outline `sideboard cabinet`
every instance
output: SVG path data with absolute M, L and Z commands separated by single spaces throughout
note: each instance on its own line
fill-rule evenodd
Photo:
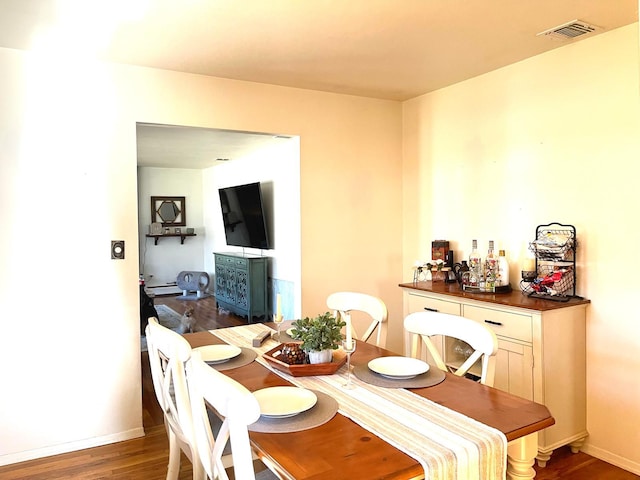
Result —
M 215 253 L 215 296 L 217 306 L 246 318 L 249 323 L 253 322 L 255 317 L 264 317 L 263 321 L 268 318 L 268 294 L 267 289 L 268 257 L 255 256 L 231 253 Z
M 498 294 L 467 293 L 460 290 L 457 284 L 447 284 L 443 282 L 417 282 L 400 284 L 404 292 L 404 314 L 427 310 L 460 315 L 486 325 L 494 331 L 498 339 L 499 349 L 497 354 L 494 387 L 547 406 L 556 421 L 555 425 L 540 432 L 537 458 L 539 466 L 545 466 L 554 449 L 569 444 L 574 452 L 578 451 L 588 434 L 586 428 L 586 310 L 590 301 L 574 297 L 567 302 L 559 302 L 530 298 L 518 291 Z M 464 347 L 449 344 L 442 339 L 439 345 L 446 362 L 459 363 L 464 359 Z M 408 354 L 408 344 L 405 336 L 405 354 Z

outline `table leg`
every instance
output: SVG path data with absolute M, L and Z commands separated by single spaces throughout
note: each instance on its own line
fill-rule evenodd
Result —
M 510 480 L 532 480 L 536 473 L 533 467 L 536 455 L 538 454 L 538 434 L 535 432 L 522 438 L 509 442 L 507 450 L 507 478 Z

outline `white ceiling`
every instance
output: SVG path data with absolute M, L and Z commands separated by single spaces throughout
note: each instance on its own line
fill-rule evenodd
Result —
M 567 44 L 638 21 L 638 0 L 242 0 L 113 0 L 106 2 L 83 0 L 0 0 L 0 47 L 20 49 L 47 48 L 53 51 L 97 56 L 108 61 L 242 80 L 393 100 L 405 100 L 459 82 Z M 558 40 L 535 34 L 576 19 L 599 27 L 596 32 L 570 40 Z M 146 145 L 142 154 L 153 147 L 157 132 L 139 129 L 140 139 Z M 212 157 L 233 157 L 239 148 L 237 144 L 230 150 L 221 149 L 210 152 Z M 174 133 L 187 135 L 187 128 Z M 221 132 L 227 140 L 230 132 Z
M 254 152 L 285 141 L 290 138 L 271 134 L 175 126 L 165 125 L 137 124 L 137 143 L 138 165 L 148 167 L 204 169 L 219 163 L 244 157 Z

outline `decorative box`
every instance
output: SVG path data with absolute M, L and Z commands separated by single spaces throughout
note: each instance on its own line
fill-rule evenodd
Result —
M 445 263 L 449 250 L 449 241 L 443 240 L 436 240 L 432 242 L 432 260 L 441 260 Z

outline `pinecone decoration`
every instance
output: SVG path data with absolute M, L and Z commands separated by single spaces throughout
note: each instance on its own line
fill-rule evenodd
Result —
M 283 345 L 281 350 L 282 352 L 278 359 L 286 363 L 291 365 L 298 364 L 306 364 L 306 355 L 304 351 L 300 348 L 300 344 L 296 343 L 288 343 Z

